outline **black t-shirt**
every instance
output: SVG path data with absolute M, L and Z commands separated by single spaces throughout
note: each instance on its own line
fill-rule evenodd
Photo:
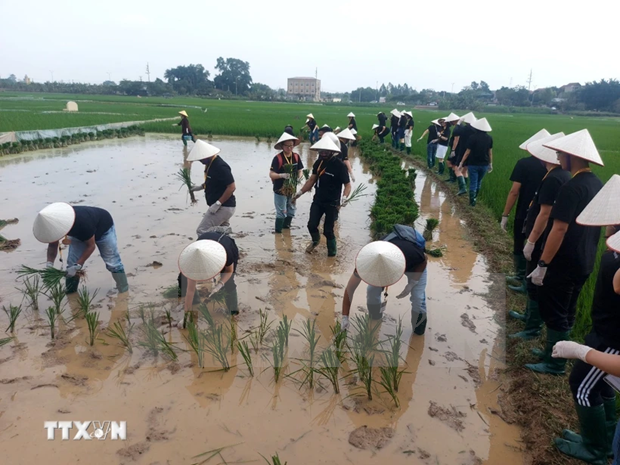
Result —
M 481 131 L 477 131 L 470 136 L 467 142 L 467 148 L 471 151 L 465 163 L 466 165 L 479 166 L 485 166 L 490 164 L 489 150 L 493 148 L 493 141 L 490 135 Z
M 399 125 L 399 129 L 405 129 L 407 124 L 407 118 L 404 114 L 399 120 L 398 127 Z
M 510 181 L 517 182 L 521 184 L 516 210 L 516 219 L 526 219 L 528 207 L 534 197 L 535 193 L 547 171 L 542 162 L 533 156 L 530 156 L 517 161 L 510 177 Z
M 561 246 L 551 264 L 554 268 L 563 270 L 575 276 L 581 276 L 589 274 L 593 271 L 601 228 L 597 226 L 583 226 L 576 223 L 576 219 L 583 210 L 599 191 L 602 187 L 602 182 L 591 172 L 582 172 L 573 177 L 561 187 L 551 214 L 551 219 L 565 222 L 569 225 Z
M 380 137 L 384 137 L 390 133 L 389 128 L 385 126 L 382 126 L 376 129 L 376 130 L 378 134 Z
M 178 125 L 180 125 L 182 127 L 182 131 L 184 135 L 190 135 L 193 133 L 192 132 L 188 118 L 182 118 Z
M 450 149 L 455 149 L 454 144 L 454 139 L 457 137 L 461 138 L 460 137 L 462 133 L 462 126 L 458 125 L 456 125 L 452 131 L 452 133 L 449 142 Z M 459 142 L 460 144 L 460 140 L 459 138 Z
M 620 295 L 616 294 L 613 287 L 613 277 L 620 268 L 620 255 L 616 252 L 607 250 L 603 255 L 601 259 L 592 306 L 591 314 L 593 326 L 593 330 L 604 340 L 605 344 L 610 346 L 616 349 L 620 349 Z
M 380 113 L 377 117 L 379 122 L 379 126 L 385 126 L 387 119 L 386 115 L 384 113 Z
M 104 234 L 114 225 L 113 220 L 109 212 L 103 209 L 97 207 L 79 206 L 74 206 L 75 216 L 75 220 L 73 226 L 67 235 L 75 238 L 81 241 L 86 241 L 95 235 L 95 241 L 99 241 Z
M 282 151 L 273 158 L 270 170 L 279 173 L 283 173 L 287 172 L 284 167 L 285 165 L 290 164 L 294 164 L 298 165 L 293 169 L 293 174 L 290 176 L 297 176 L 298 171 L 304 168 L 303 162 L 301 160 L 299 155 L 293 152 L 290 159 L 287 159 Z M 273 192 L 279 193 L 280 189 L 282 188 L 284 183 L 284 179 L 277 179 L 272 181 L 273 185 Z
M 438 130 L 438 136 L 442 136 L 446 138 L 444 139 L 446 140 L 439 138 L 438 143 L 439 145 L 446 146 L 448 145 L 448 140 L 450 139 L 450 135 L 451 131 L 449 126 L 447 126 L 439 129 Z
M 558 167 L 551 169 L 541 182 L 531 202 L 531 205 L 528 210 L 524 227 L 524 232 L 527 238 L 533 229 L 536 219 L 541 209 L 541 205 L 553 206 L 561 187 L 571 178 L 571 173 Z M 553 222 L 549 219 L 546 229 L 537 242 L 543 244 L 551 228 Z
M 428 133 L 427 144 L 431 143 L 434 140 L 438 138 L 438 128 L 435 124 L 431 124 L 427 129 L 428 129 Z
M 408 118 L 407 124 L 406 125 L 406 129 L 411 129 L 411 131 L 414 127 L 414 123 L 415 125 L 413 118 Z
M 470 137 L 475 133 L 475 129 L 468 124 L 459 125 L 459 139 L 458 144 L 456 148 L 456 153 L 457 157 L 462 157 L 466 151 L 468 142 Z
M 317 124 L 315 120 L 311 118 L 310 118 L 308 122 L 307 123 L 308 128 L 309 126 L 310 131 L 313 131 Z
M 207 204 L 210 206 L 217 202 L 230 184 L 235 183 L 230 166 L 220 157 L 216 155 L 212 160 L 205 168 L 205 191 Z M 234 194 L 221 206 L 230 207 L 236 207 L 236 200 Z
M 394 132 L 397 128 L 399 124 L 399 119 L 397 116 L 393 115 L 392 115 L 390 120 L 392 129 Z
M 341 141 L 340 142 L 341 153 L 336 156 L 342 161 L 344 161 L 348 160 L 348 148 L 346 144 Z
M 348 125 L 350 129 L 355 129 L 357 132 L 357 126 L 355 118 L 351 118 Z
M 234 271 L 236 271 L 238 261 L 239 257 L 239 251 L 234 239 L 225 234 L 221 233 L 213 232 L 206 232 L 199 236 L 197 240 L 212 240 L 221 244 L 224 248 L 226 252 L 227 256 L 225 266 L 234 265 Z
M 426 261 L 426 257 L 423 249 L 411 242 L 403 239 L 396 238 L 389 241 L 391 243 L 395 245 L 403 252 L 406 262 L 406 266 L 405 273 L 412 272 L 421 264 Z
M 317 159 L 313 166 L 312 174 L 317 175 L 318 179 L 315 185 L 316 188 L 314 197 L 314 201 L 335 206 L 339 205 L 341 197 L 343 185 L 350 182 L 347 168 L 341 160 L 334 156 L 327 160 Z

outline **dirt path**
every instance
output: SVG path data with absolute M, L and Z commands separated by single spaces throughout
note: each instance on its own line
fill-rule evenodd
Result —
M 195 463 L 190 457 L 223 446 L 236 445 L 221 452 L 226 461 L 256 460 L 277 452 L 289 464 L 317 463 L 466 464 L 522 464 L 518 431 L 495 402 L 503 381 L 496 372 L 503 367 L 504 347 L 485 296 L 490 285 L 485 259 L 474 252 L 467 241 L 463 224 L 435 183 L 418 173 L 416 195 L 422 214 L 420 226 L 428 216 L 440 219 L 432 246 L 445 246 L 445 257 L 430 260 L 428 294 L 429 323 L 425 337 L 411 336 L 408 303 L 394 298 L 405 283 L 395 285 L 380 333 L 393 334 L 398 317 L 402 315 L 405 329 L 402 357 L 406 364 L 399 394 L 401 409 L 395 409 L 385 393 L 369 402 L 358 396 L 360 390 L 343 379 L 341 396 L 333 395 L 330 386 L 310 392 L 288 378 L 274 386 L 270 364 L 259 354 L 254 357 L 257 375 L 252 379 L 236 352 L 232 369 L 226 373 L 198 369 L 195 356 L 182 352 L 177 363 L 152 358 L 137 347 L 132 356 L 102 335 L 91 349 L 86 343 L 87 331 L 82 319 L 68 325 L 52 345 L 41 317 L 30 311 L 18 321 L 16 341 L 0 349 L 0 445 L 8 463 L 70 463 L 97 458 L 94 463 Z M 118 297 L 101 260 L 94 256 L 88 263 L 88 288 L 101 288 L 96 301 L 104 327 L 122 318 L 128 309 L 134 317 L 140 304 L 165 302 L 160 292 L 175 281 L 177 253 L 192 239 L 204 208 L 203 200 L 191 208 L 173 173 L 184 164 L 179 140 L 149 135 L 143 139 L 90 144 L 0 160 L 2 216 L 21 219 L 11 230 L 23 245 L 0 262 L 0 292 L 4 304 L 20 302 L 13 271 L 22 263 L 37 266 L 44 262 L 45 247 L 35 241 L 30 232 L 35 213 L 49 201 L 62 200 L 106 207 L 116 220 L 121 256 L 130 274 L 130 295 Z M 372 202 L 372 194 L 342 210 L 338 228 L 339 257 L 328 260 L 324 244 L 311 256 L 304 253 L 310 196 L 302 197 L 292 231 L 276 237 L 271 232 L 274 218 L 272 194 L 267 172 L 273 152 L 267 144 L 227 139 L 216 139 L 237 180 L 238 208 L 231 224 L 243 255 L 237 278 L 241 308 L 237 329 L 239 338 L 258 323 L 258 309 L 266 310 L 274 324 L 285 314 L 293 321 L 293 329 L 300 329 L 305 318 L 316 317 L 322 347 L 328 342 L 357 250 L 369 240 L 367 213 Z M 126 420 L 128 441 L 46 441 L 43 421 Z M 288 374 L 299 368 L 294 359 L 304 356 L 305 344 L 293 330 L 288 356 Z M 369 173 L 353 153 L 352 160 L 358 182 L 370 183 L 368 193 L 375 192 Z M 185 350 L 189 349 L 179 331 L 162 326 L 169 339 Z M 354 298 L 353 309 L 365 306 L 362 288 Z M 301 158 L 308 165 L 311 155 L 304 145 Z M 200 183 L 201 174 L 196 164 L 193 180 Z M 155 261 L 162 263 L 161 267 L 146 266 Z

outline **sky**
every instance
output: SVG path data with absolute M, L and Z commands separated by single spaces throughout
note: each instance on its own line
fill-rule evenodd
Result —
M 216 58 L 238 58 L 249 62 L 252 79 L 275 88 L 286 88 L 286 77 L 314 76 L 316 68 L 324 92 L 343 92 L 384 83 L 405 83 L 418 90 L 457 91 L 474 81 L 486 81 L 492 89 L 526 84 L 532 70 L 532 89 L 620 77 L 620 62 L 617 58 L 617 18 L 620 13 L 620 2 L 613 0 L 590 1 L 522 0 L 516 2 L 488 0 L 426 2 L 412 1 L 336 1 L 315 0 L 308 2 L 279 1 L 215 1 L 110 0 L 103 2 L 81 2 L 65 0 L 30 0 L 26 3 L 0 0 L 3 21 L 0 30 L 0 78 L 14 74 L 21 80 L 26 74 L 37 83 L 49 80 L 100 83 L 109 78 L 113 81 L 147 79 L 146 64 L 150 65 L 151 79 L 162 78 L 166 69 L 181 65 L 202 64 L 214 77 Z

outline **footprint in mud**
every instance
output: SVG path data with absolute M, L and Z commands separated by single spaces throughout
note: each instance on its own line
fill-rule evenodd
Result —
M 438 342 L 447 342 L 447 338 L 445 334 L 441 334 L 437 333 L 436 332 L 435 337 Z
M 349 443 L 355 447 L 361 449 L 380 449 L 386 446 L 394 435 L 394 429 L 389 427 L 377 428 L 370 428 L 364 425 L 351 432 L 349 438 Z
M 468 315 L 464 313 L 460 316 L 461 320 L 461 324 L 475 334 L 477 334 L 475 325 Z
M 151 442 L 167 441 L 176 430 L 176 428 L 170 431 L 163 429 L 163 424 L 165 420 L 161 418 L 165 410 L 169 412 L 170 407 L 165 408 L 159 407 L 154 407 L 149 413 L 147 420 L 148 428 L 146 434 L 146 441 Z
M 150 445 L 146 442 L 141 442 L 136 444 L 117 450 L 117 454 L 122 457 L 130 460 L 135 462 L 139 460 L 142 455 L 149 451 Z
M 428 415 L 433 418 L 436 418 L 458 432 L 462 432 L 465 428 L 461 419 L 466 417 L 466 414 L 457 410 L 454 406 L 450 406 L 450 408 L 441 407 L 436 403 L 431 400 L 428 411 Z

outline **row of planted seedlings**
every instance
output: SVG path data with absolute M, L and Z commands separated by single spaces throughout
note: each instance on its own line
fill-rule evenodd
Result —
M 61 136 L 60 137 L 44 138 L 32 140 L 24 140 L 17 142 L 7 142 L 0 145 L 0 155 L 15 154 L 42 149 L 60 148 L 85 142 L 116 138 L 124 138 L 139 135 L 144 135 L 144 130 L 139 126 L 136 125 L 125 128 L 115 129 L 109 129 L 93 132 L 84 132 Z

